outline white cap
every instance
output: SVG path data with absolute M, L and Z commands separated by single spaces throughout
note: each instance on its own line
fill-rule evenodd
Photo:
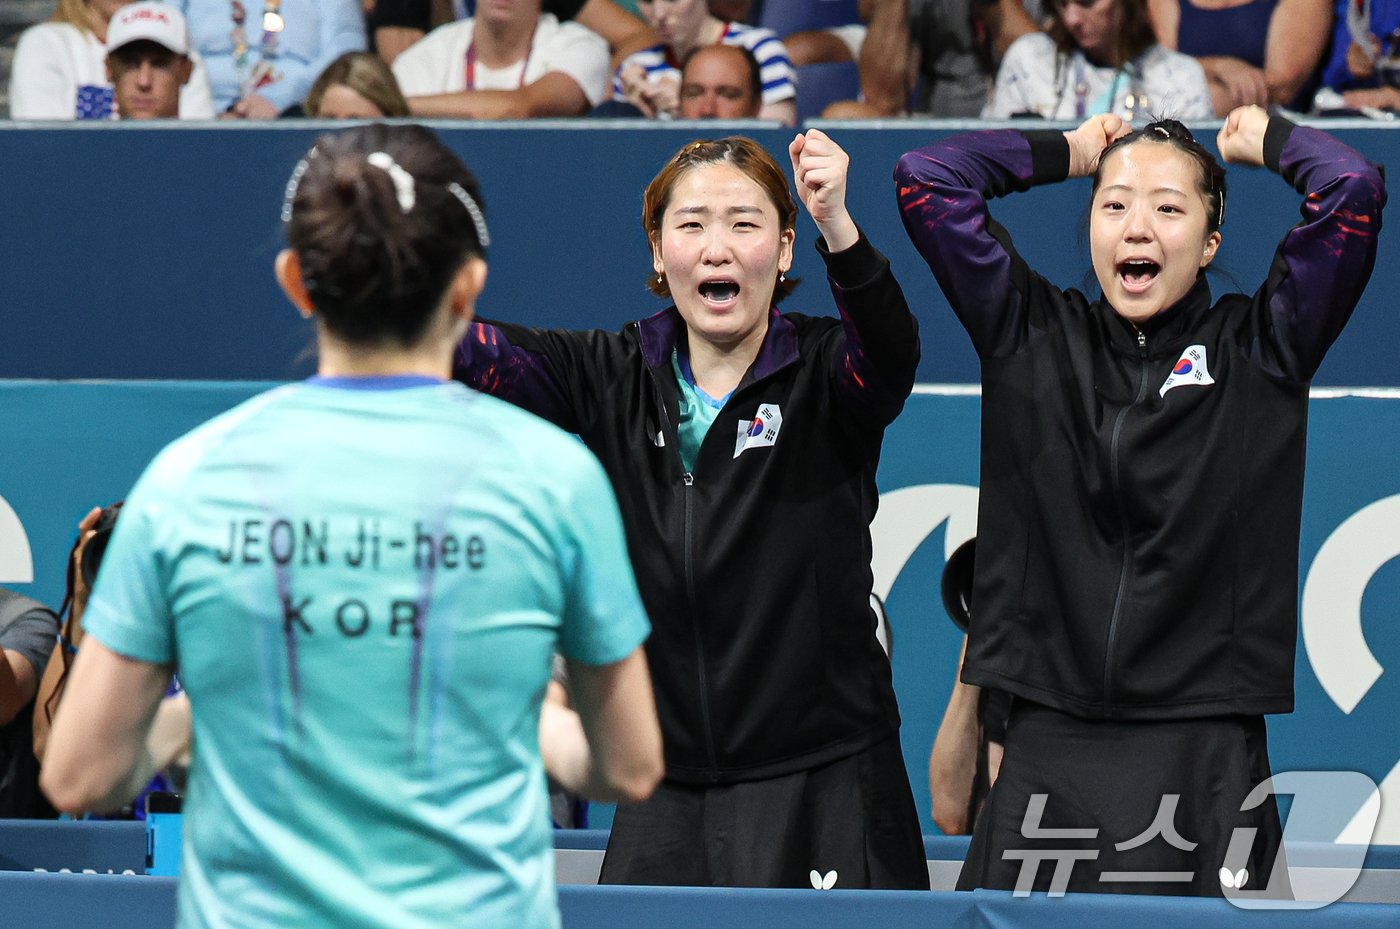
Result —
M 185 19 L 179 10 L 167 3 L 145 0 L 123 6 L 111 17 L 108 27 L 107 44 L 109 53 L 123 46 L 136 41 L 152 41 L 180 55 L 187 55 L 189 51 L 189 38 Z

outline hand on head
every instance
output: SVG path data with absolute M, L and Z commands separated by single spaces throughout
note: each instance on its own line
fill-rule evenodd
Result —
M 1217 136 L 1217 147 L 1224 162 L 1231 163 L 1262 166 L 1264 162 L 1263 144 L 1270 117 L 1266 110 L 1256 105 L 1235 108 L 1226 116 L 1224 124 Z
M 850 158 L 829 136 L 819 130 L 812 129 L 796 136 L 788 147 L 798 197 L 817 225 L 831 251 L 840 251 L 854 244 L 859 234 L 847 210 L 845 200 Z
M 1112 142 L 1131 132 L 1131 125 L 1112 113 L 1092 116 L 1075 129 L 1064 133 L 1070 148 L 1069 177 L 1087 177 L 1093 174 L 1101 154 Z

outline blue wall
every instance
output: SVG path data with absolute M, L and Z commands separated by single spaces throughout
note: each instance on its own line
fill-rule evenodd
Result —
M 1400 676 L 1400 560 L 1400 420 L 1400 391 L 1387 398 L 1318 396 L 1313 402 L 1300 556 L 1304 586 L 1334 585 L 1318 607 L 1305 610 L 1296 670 L 1297 712 L 1271 721 L 1271 751 L 1275 770 L 1356 770 L 1379 783 L 1394 771 L 1383 816 L 1384 842 L 1400 845 Z M 79 519 L 94 504 L 121 498 L 148 461 L 167 441 L 268 385 L 252 383 L 40 383 L 0 380 L 0 435 L 6 438 L 0 461 L 0 583 L 56 605 L 62 598 L 64 562 Z M 883 502 L 874 527 L 876 585 L 886 597 L 894 631 L 894 678 L 905 722 L 901 739 L 924 826 L 931 832 L 926 765 L 936 727 L 952 686 L 960 636 L 943 612 L 937 584 L 947 553 L 975 530 L 979 405 L 976 392 L 919 389 L 888 433 L 878 476 Z M 1368 527 L 1354 517 L 1360 512 L 1379 515 L 1379 524 Z M 25 546 L 32 550 L 32 582 L 25 583 L 31 559 L 17 557 Z
M 53 385 L 0 381 L 0 581 L 56 604 L 62 596 L 62 562 L 77 521 L 90 505 L 119 498 L 160 445 L 261 386 L 212 380 L 279 380 L 310 373 L 312 331 L 289 307 L 272 280 L 271 264 L 283 241 L 278 215 L 287 174 L 320 130 L 305 123 L 271 127 L 0 127 L 0 378 L 205 379 L 208 384 Z M 442 127 L 445 136 L 481 177 L 493 236 L 490 282 L 478 308 L 484 314 L 541 325 L 613 328 L 661 307 L 643 288 L 651 266 L 639 222 L 641 189 L 675 149 L 716 126 L 650 125 L 616 129 L 589 123 L 535 123 L 526 125 Z M 883 493 L 924 487 L 886 508 L 920 524 L 882 528 L 911 547 L 893 546 L 888 607 L 898 628 L 895 661 L 910 771 L 926 822 L 925 758 L 952 680 L 958 638 L 938 607 L 936 580 L 951 540 L 970 530 L 965 512 L 977 481 L 975 396 L 919 396 L 890 431 L 880 477 Z M 923 326 L 923 383 L 972 383 L 978 379 L 975 357 L 899 223 L 889 175 L 899 154 L 949 130 L 946 125 L 899 123 L 886 128 L 835 126 L 829 130 L 852 154 L 851 208 L 874 242 L 889 254 Z M 1315 403 L 1301 564 L 1305 580 L 1320 548 L 1349 517 L 1376 501 L 1400 497 L 1400 401 L 1350 398 Z M 1274 767 L 1353 767 L 1381 781 L 1400 757 L 1400 688 L 1384 673 L 1354 708 L 1342 710 L 1299 647 L 1299 712 L 1275 722 Z M 1393 232 L 1385 234 L 1375 276 L 1355 317 L 1323 365 L 1318 385 L 1400 385 L 1399 265 Z M 1064 286 L 1079 286 L 1089 266 L 1080 231 L 1088 182 L 1078 181 L 1013 196 L 995 207 L 1030 263 Z M 1247 290 L 1262 278 L 1279 237 L 1297 219 L 1298 196 L 1267 171 L 1233 168 L 1221 265 Z M 1383 668 L 1400 661 L 1400 567 L 1386 555 L 1354 592 L 1376 659 Z M 831 306 L 811 244 L 816 230 L 802 217 L 796 272 L 809 278 L 788 306 L 820 313 Z M 1400 127 L 1337 130 L 1346 140 L 1382 164 L 1400 155 Z M 1351 636 L 1331 639 L 1342 668 L 1361 681 L 1366 667 Z M 790 133 L 747 129 L 783 160 Z M 8 566 L 31 560 L 12 544 L 25 535 L 33 546 L 33 583 Z M 1370 552 L 1400 554 L 1385 532 L 1363 541 Z M 1386 838 L 1400 843 L 1399 815 Z
M 0 319 L 0 377 L 281 379 L 309 372 L 311 329 L 294 315 L 272 280 L 271 261 L 283 242 L 278 215 L 287 175 L 319 131 L 300 123 L 274 127 L 0 127 Z M 724 131 L 710 126 L 648 125 L 620 130 L 585 121 L 486 127 L 448 125 L 443 134 L 482 178 L 493 237 L 491 280 L 479 308 L 484 314 L 542 325 L 611 328 L 661 307 L 642 287 L 651 266 L 639 219 L 642 189 L 671 153 L 698 134 Z M 850 207 L 876 244 L 889 254 L 923 326 L 925 351 L 919 380 L 937 383 L 974 383 L 978 374 L 971 348 L 899 224 L 890 177 L 898 155 L 950 130 L 937 124 L 898 123 L 894 128 L 834 127 L 829 130 L 853 155 Z M 1394 234 L 1382 237 L 1382 257 L 1360 309 L 1318 375 L 1319 385 L 1400 385 L 1400 367 L 1392 361 L 1400 334 L 1394 300 L 1400 289 Z M 1077 181 L 1011 197 L 995 207 L 1030 263 L 1064 286 L 1080 285 L 1089 266 L 1079 232 L 1088 182 Z M 1264 169 L 1230 169 L 1230 199 L 1220 264 L 1247 290 L 1261 281 L 1279 237 L 1297 219 L 1299 197 Z M 809 279 L 788 305 L 811 312 L 829 312 L 830 302 L 812 246 L 815 229 L 803 215 L 796 271 Z M 1400 129 L 1338 130 L 1345 139 L 1381 163 L 1400 155 Z M 785 131 L 747 130 L 787 162 Z

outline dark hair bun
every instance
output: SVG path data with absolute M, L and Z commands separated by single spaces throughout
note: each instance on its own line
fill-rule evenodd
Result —
M 373 124 L 322 137 L 293 174 L 284 211 L 289 242 L 299 257 L 308 292 L 322 322 L 333 333 L 351 344 L 416 344 L 436 312 L 451 281 L 468 257 L 484 255 L 485 226 L 478 183 L 456 155 L 422 126 Z
M 1194 142 L 1196 138 L 1185 125 L 1176 119 L 1167 118 L 1154 121 L 1146 126 L 1143 130 L 1144 134 L 1156 133 L 1163 138 Z

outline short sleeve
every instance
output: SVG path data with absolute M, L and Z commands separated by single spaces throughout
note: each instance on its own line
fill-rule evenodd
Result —
M 575 22 L 562 23 L 549 41 L 543 60 L 545 73 L 557 72 L 569 75 L 582 90 L 591 106 L 596 106 L 606 98 L 609 90 L 609 54 L 606 40 Z
M 580 446 L 578 458 L 571 469 L 574 479 L 569 493 L 560 497 L 562 527 L 558 556 L 565 575 L 565 603 L 561 620 L 559 650 L 566 658 L 594 665 L 612 664 L 626 657 L 649 636 L 650 626 L 636 584 L 627 549 L 619 510 L 611 487 L 600 465 L 592 455 Z
M 179 103 L 179 117 L 183 119 L 204 120 L 213 119 L 215 115 L 209 73 L 203 59 L 197 52 L 192 50 L 190 56 L 193 65 L 189 82 L 180 90 Z
M 407 97 L 453 92 L 460 88 L 453 85 L 458 68 L 453 65 L 461 59 L 452 53 L 459 45 L 464 54 L 469 43 L 473 25 L 470 20 L 442 25 L 403 51 L 394 61 L 392 70 L 403 94 Z
M 1048 76 L 1039 72 L 1054 66 L 1051 62 L 1035 60 L 1041 38 L 1038 32 L 1019 38 L 1012 43 L 1003 58 L 996 74 L 993 91 L 982 113 L 984 119 L 1007 119 L 1018 113 L 1036 112 L 1034 98 L 1043 89 L 1037 84 L 1043 84 Z M 1045 96 L 1053 99 L 1053 92 Z
M 175 661 L 173 616 L 166 591 L 167 555 L 160 550 L 156 528 L 159 524 L 159 506 L 153 498 L 161 482 L 151 479 L 154 464 L 133 490 L 123 507 L 102 562 L 101 569 L 83 617 L 84 631 L 113 651 L 133 659 L 154 664 L 173 665 Z
M 59 624 L 54 613 L 39 603 L 23 598 L 20 602 L 29 605 L 27 609 L 20 607 L 21 612 L 0 628 L 0 649 L 17 653 L 25 657 L 33 668 L 36 676 L 42 676 L 52 653 L 58 636 Z M 0 596 L 12 596 L 7 591 Z
M 8 89 L 11 117 L 16 120 L 73 120 L 76 116 L 77 76 L 73 73 L 70 58 L 59 31 L 44 23 L 22 32 L 15 51 Z
M 759 65 L 762 88 L 762 101 L 765 106 L 796 98 L 795 72 L 787 50 L 781 39 L 772 31 L 765 29 L 753 29 L 741 35 L 741 44 L 746 45 Z

